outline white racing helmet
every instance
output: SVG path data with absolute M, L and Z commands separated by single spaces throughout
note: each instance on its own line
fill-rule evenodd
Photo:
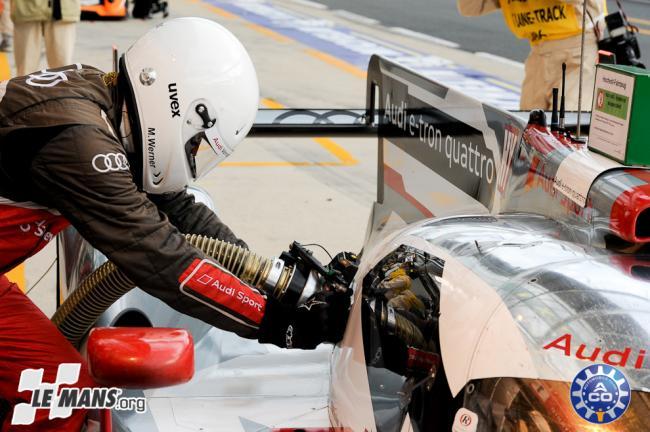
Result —
M 130 88 L 130 99 L 127 104 L 136 147 L 142 147 L 142 187 L 145 192 L 157 194 L 182 190 L 192 181 L 199 178 L 228 156 L 247 134 L 255 120 L 259 99 L 259 87 L 254 67 L 246 50 L 236 37 L 222 26 L 209 20 L 198 18 L 179 18 L 162 23 L 137 40 L 122 57 L 120 67 Z

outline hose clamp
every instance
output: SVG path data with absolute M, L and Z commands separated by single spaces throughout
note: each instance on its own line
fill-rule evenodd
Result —
M 312 270 L 309 274 L 307 281 L 298 300 L 297 305 L 298 306 L 303 304 L 316 293 L 319 285 L 319 281 L 317 272 Z
M 279 281 L 283 271 L 285 264 L 283 260 L 279 258 L 274 258 L 271 268 L 267 277 L 264 283 L 264 287 L 267 289 L 274 289 L 277 285 Z

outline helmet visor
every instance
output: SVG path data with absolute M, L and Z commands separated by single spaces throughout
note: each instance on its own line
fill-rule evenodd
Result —
M 219 134 L 215 126 L 195 135 L 185 143 L 185 152 L 192 177 L 197 180 L 204 176 L 206 173 L 215 167 L 223 160 L 231 154 L 231 150 L 225 143 Z

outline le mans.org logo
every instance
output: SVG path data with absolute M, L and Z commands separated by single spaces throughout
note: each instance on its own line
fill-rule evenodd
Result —
M 611 423 L 621 417 L 627 409 L 631 400 L 631 391 L 629 383 L 623 373 L 616 368 L 605 364 L 595 364 L 582 369 L 576 376 L 572 382 L 570 392 L 572 405 L 577 414 L 590 423 L 599 424 Z
M 14 408 L 11 425 L 29 425 L 34 423 L 37 410 L 49 410 L 48 419 L 63 418 L 69 418 L 74 409 L 106 409 L 135 411 L 140 414 L 146 411 L 146 399 L 142 397 L 127 397 L 121 396 L 122 390 L 114 387 L 108 388 L 80 388 L 68 387 L 58 388 L 62 385 L 74 385 L 78 381 L 81 367 L 80 363 L 62 363 L 58 367 L 55 383 L 47 383 L 43 382 L 44 369 L 26 369 L 22 371 L 18 387 L 18 392 L 31 391 L 32 395 L 29 403 L 18 403 Z

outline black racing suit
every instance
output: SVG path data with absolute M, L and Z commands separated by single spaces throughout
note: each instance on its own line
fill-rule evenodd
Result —
M 161 299 L 177 310 L 245 337 L 256 338 L 268 301 L 258 292 L 233 278 L 228 279 L 236 291 L 224 291 L 224 285 L 203 283 L 223 276 L 219 269 L 206 264 L 202 252 L 188 244 L 181 233 L 202 234 L 246 246 L 215 214 L 184 191 L 160 196 L 148 196 L 138 189 L 129 165 L 124 163 L 125 148 L 115 134 L 117 124 L 111 89 L 104 82 L 105 74 L 92 67 L 73 65 L 13 79 L 0 85 L 0 242 L 0 276 L 37 251 L 69 222 L 97 249 L 103 253 L 143 290 Z

